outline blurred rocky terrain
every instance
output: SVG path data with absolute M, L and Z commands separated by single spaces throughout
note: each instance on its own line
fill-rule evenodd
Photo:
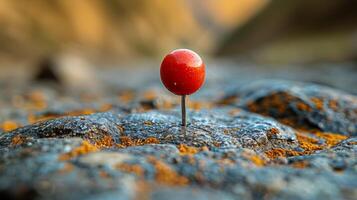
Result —
M 321 70 L 316 67 L 309 70 L 310 78 L 303 68 L 290 66 L 286 72 L 280 69 L 267 70 L 251 65 L 230 65 L 226 62 L 209 63 L 206 85 L 200 91 L 190 97 L 187 129 L 180 126 L 179 98 L 168 93 L 160 83 L 157 66 L 132 69 L 118 68 L 94 68 L 88 84 L 96 87 L 67 83 L 69 76 L 56 75 L 28 77 L 22 84 L 16 80 L 9 80 L 2 84 L 0 107 L 0 195 L 7 199 L 206 199 L 354 199 L 357 193 L 357 137 L 357 106 L 355 68 L 345 65 L 339 74 Z M 342 84 L 341 77 L 345 80 Z

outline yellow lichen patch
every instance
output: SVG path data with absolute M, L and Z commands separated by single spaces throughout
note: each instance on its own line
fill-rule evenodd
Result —
M 267 157 L 271 159 L 274 159 L 279 157 L 283 157 L 296 156 L 301 155 L 301 153 L 296 151 L 283 149 L 281 148 L 274 148 L 276 149 L 272 149 L 268 151 L 266 151 L 264 152 Z
M 315 145 L 317 145 L 317 140 L 306 135 L 301 134 L 304 132 L 307 132 L 312 134 L 319 138 L 323 139 L 325 142 L 325 144 L 323 145 L 318 145 L 321 147 L 316 149 L 320 149 L 328 147 L 332 147 L 336 145 L 342 141 L 348 138 L 347 136 L 336 133 L 324 132 L 321 131 L 316 129 L 299 129 L 299 132 L 297 133 L 297 137 L 300 143 L 301 140 L 303 144 L 305 142 Z M 311 149 L 309 150 L 313 150 L 315 149 Z
M 0 128 L 4 131 L 6 132 L 14 130 L 18 128 L 19 127 L 18 123 L 14 122 L 16 121 L 7 120 L 0 124 Z
M 319 110 L 322 110 L 324 106 L 323 100 L 319 98 L 315 97 L 313 97 L 309 99 L 314 103 L 315 107 Z
M 181 155 L 190 155 L 195 154 L 199 152 L 199 149 L 195 147 L 191 147 L 184 144 L 180 144 L 179 146 L 178 144 L 178 150 L 179 150 Z
M 98 151 L 98 148 L 94 145 L 91 144 L 87 141 L 83 141 L 81 145 L 80 146 L 75 148 L 71 151 L 67 153 L 63 154 L 59 156 L 59 160 L 63 161 L 67 160 L 71 160 L 69 159 L 82 155 L 92 152 Z
M 140 177 L 142 177 L 143 176 L 145 171 L 144 170 L 140 165 L 136 164 L 130 165 L 132 164 L 123 163 L 121 163 L 117 165 L 116 168 L 122 171 L 135 174 Z
M 116 144 L 115 143 L 112 137 L 108 135 L 105 135 L 104 137 L 99 140 L 95 142 L 95 146 L 99 148 L 105 148 L 112 147 Z
M 16 135 L 16 136 L 12 138 L 11 142 L 11 146 L 12 145 L 14 146 L 23 144 L 26 140 L 26 137 L 21 135 Z
M 117 147 L 122 148 L 124 148 L 132 146 L 141 146 L 147 144 L 158 144 L 160 143 L 158 139 L 153 137 L 151 137 L 143 139 L 133 139 L 129 137 L 125 136 L 121 136 L 123 137 L 120 137 L 120 144 L 117 144 Z
M 287 105 L 293 100 L 297 98 L 283 92 L 278 92 L 280 93 L 275 93 L 270 95 L 270 96 L 263 98 L 257 101 L 251 102 L 248 103 L 247 106 L 250 111 L 260 113 L 264 115 L 269 115 L 269 112 L 272 108 L 277 110 L 279 114 L 283 114 L 287 112 L 288 108 Z
M 317 137 L 325 139 L 324 140 L 328 147 L 331 147 L 336 145 L 342 141 L 343 140 L 347 139 L 349 137 L 340 134 L 324 132 L 313 132 Z
M 257 166 L 264 166 L 265 165 L 265 161 L 260 157 L 256 155 L 254 155 L 248 158 Z
M 180 186 L 187 185 L 189 182 L 188 178 L 185 177 L 180 175 L 169 166 L 165 163 L 153 157 L 151 157 L 147 160 L 152 164 L 153 164 L 156 170 L 155 176 L 155 180 L 160 184 L 174 186 Z
M 260 167 L 260 166 L 264 166 L 266 163 L 264 159 L 258 155 L 253 152 L 249 151 L 243 151 L 241 155 L 248 160 L 249 160 L 257 166 Z
M 306 151 L 314 151 L 323 149 L 323 147 L 322 146 L 318 144 L 318 140 L 316 139 L 300 133 L 296 133 L 297 138 L 300 146 L 302 148 Z

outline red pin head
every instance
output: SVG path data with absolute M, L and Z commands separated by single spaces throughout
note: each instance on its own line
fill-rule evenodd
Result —
M 185 110 L 185 96 L 191 94 L 195 92 L 203 85 L 205 78 L 205 66 L 202 60 L 198 54 L 190 50 L 186 49 L 177 49 L 166 55 L 161 64 L 160 73 L 161 78 L 162 82 L 166 88 L 174 94 L 182 96 L 182 125 L 185 126 L 186 125 Z

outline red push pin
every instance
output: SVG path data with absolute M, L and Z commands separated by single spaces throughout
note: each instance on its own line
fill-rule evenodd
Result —
M 199 55 L 191 50 L 185 49 L 177 49 L 166 55 L 161 64 L 160 74 L 162 82 L 167 89 L 171 92 L 177 95 L 181 95 L 182 124 L 182 126 L 186 126 L 186 108 L 185 103 L 186 99 L 186 95 L 189 95 L 195 92 L 203 85 L 205 77 L 205 66 L 202 60 Z

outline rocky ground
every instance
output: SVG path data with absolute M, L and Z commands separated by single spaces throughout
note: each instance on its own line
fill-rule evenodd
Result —
M 332 72 L 336 68 L 310 69 L 290 68 L 285 73 L 279 69 L 264 69 L 252 67 L 239 68 L 223 67 L 212 65 L 209 69 L 205 87 L 189 100 L 188 125 L 185 129 L 180 126 L 179 98 L 167 93 L 158 79 L 158 69 L 119 70 L 115 69 L 98 70 L 92 82 L 87 84 L 97 87 L 70 88 L 63 86 L 63 82 L 28 82 L 24 84 L 14 84 L 16 80 L 3 81 L 0 93 L 0 193 L 2 198 L 21 199 L 215 199 L 357 199 L 357 99 L 355 86 L 356 69 L 347 67 L 343 70 Z

